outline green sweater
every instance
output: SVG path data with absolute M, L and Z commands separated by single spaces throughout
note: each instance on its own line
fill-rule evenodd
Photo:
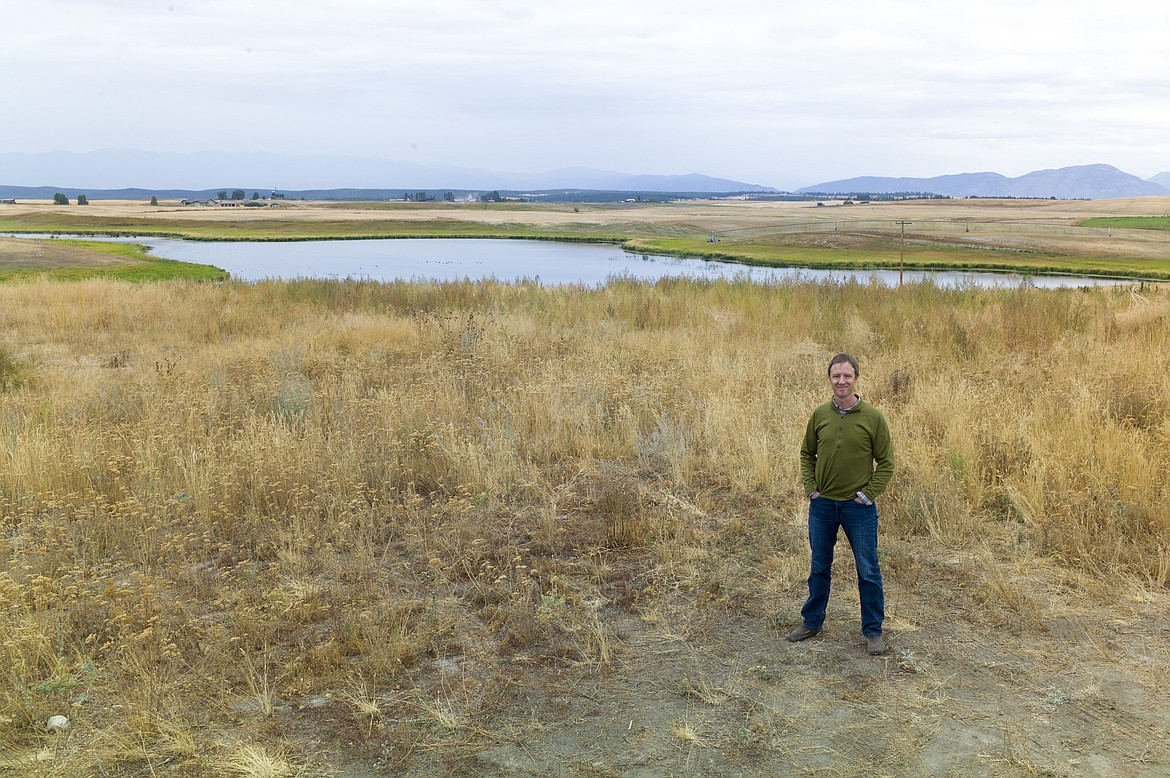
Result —
M 810 418 L 800 452 L 800 461 L 805 495 L 818 491 L 826 498 L 842 501 L 853 499 L 860 490 L 870 499 L 875 499 L 886 490 L 894 471 L 894 450 L 887 421 L 877 408 L 859 399 L 854 407 L 843 415 L 832 401 L 817 407 Z

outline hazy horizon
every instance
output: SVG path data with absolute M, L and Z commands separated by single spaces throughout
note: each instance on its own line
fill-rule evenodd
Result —
M 277 155 L 269 153 L 196 152 L 189 154 L 106 149 L 88 153 L 66 152 L 27 154 L 0 152 L 0 188 L 24 188 L 104 191 L 125 189 L 197 192 L 242 188 L 252 191 L 373 190 L 433 190 L 480 191 L 496 189 L 504 191 L 576 189 L 679 192 L 708 192 L 751 191 L 762 185 L 697 174 L 638 174 L 582 168 L 569 168 L 532 174 L 438 165 L 407 164 L 343 155 Z M 1060 175 L 1087 168 L 1074 174 L 1101 182 L 1096 168 L 1108 162 L 1088 166 L 1032 171 L 1022 177 L 1003 177 L 995 171 L 964 171 L 941 175 L 937 183 L 964 186 L 954 179 L 980 178 L 986 188 L 989 175 L 1006 183 L 1019 182 L 1049 173 Z M 879 177 L 851 176 L 844 180 L 854 182 L 905 181 L 909 191 L 937 191 L 925 185 L 928 180 L 904 176 Z M 1162 172 L 1154 182 L 1165 188 L 1170 181 L 1170 173 Z M 797 192 L 834 181 L 819 181 L 785 191 Z M 1122 178 L 1137 177 L 1121 170 Z

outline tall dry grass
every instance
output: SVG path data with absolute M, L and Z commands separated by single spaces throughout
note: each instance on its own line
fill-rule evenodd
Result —
M 275 759 L 283 769 L 308 757 L 273 720 L 293 705 L 349 703 L 359 732 L 394 718 L 381 736 L 414 745 L 457 741 L 500 706 L 491 672 L 507 656 L 608 666 L 622 642 L 610 615 L 625 608 L 649 613 L 668 595 L 758 602 L 766 610 L 798 595 L 805 564 L 796 449 L 810 410 L 825 398 L 824 364 L 839 349 L 861 357 L 861 393 L 887 411 L 899 450 L 898 476 L 881 506 L 884 534 L 904 541 L 979 552 L 990 560 L 1045 556 L 1085 580 L 1165 588 L 1170 578 L 1170 423 L 1160 396 L 1170 354 L 1167 290 L 944 290 L 931 286 L 614 281 L 600 290 L 478 283 L 426 284 L 339 282 L 132 286 L 108 281 L 0 285 L 0 343 L 12 376 L 0 394 L 0 710 L 8 762 L 44 771 L 169 764 L 232 771 L 261 751 L 248 738 L 289 739 Z M 997 573 L 986 578 L 989 590 L 1023 610 L 1031 602 Z M 44 734 L 45 719 L 59 713 L 77 721 L 68 740 Z M 435 681 L 444 661 L 481 668 Z M 36 748 L 65 749 L 56 762 L 36 761 Z

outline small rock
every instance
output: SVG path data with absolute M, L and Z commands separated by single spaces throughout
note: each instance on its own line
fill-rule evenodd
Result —
M 49 718 L 46 723 L 47 730 L 50 732 L 57 733 L 62 732 L 68 729 L 70 725 L 68 718 L 62 715 L 54 715 Z

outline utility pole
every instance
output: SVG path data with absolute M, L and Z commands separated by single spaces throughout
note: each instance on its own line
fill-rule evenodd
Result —
M 913 223 L 913 222 L 900 220 L 895 223 L 901 227 L 900 250 L 900 261 L 899 282 L 899 286 L 901 286 L 903 282 L 904 264 L 904 245 L 905 227 Z

